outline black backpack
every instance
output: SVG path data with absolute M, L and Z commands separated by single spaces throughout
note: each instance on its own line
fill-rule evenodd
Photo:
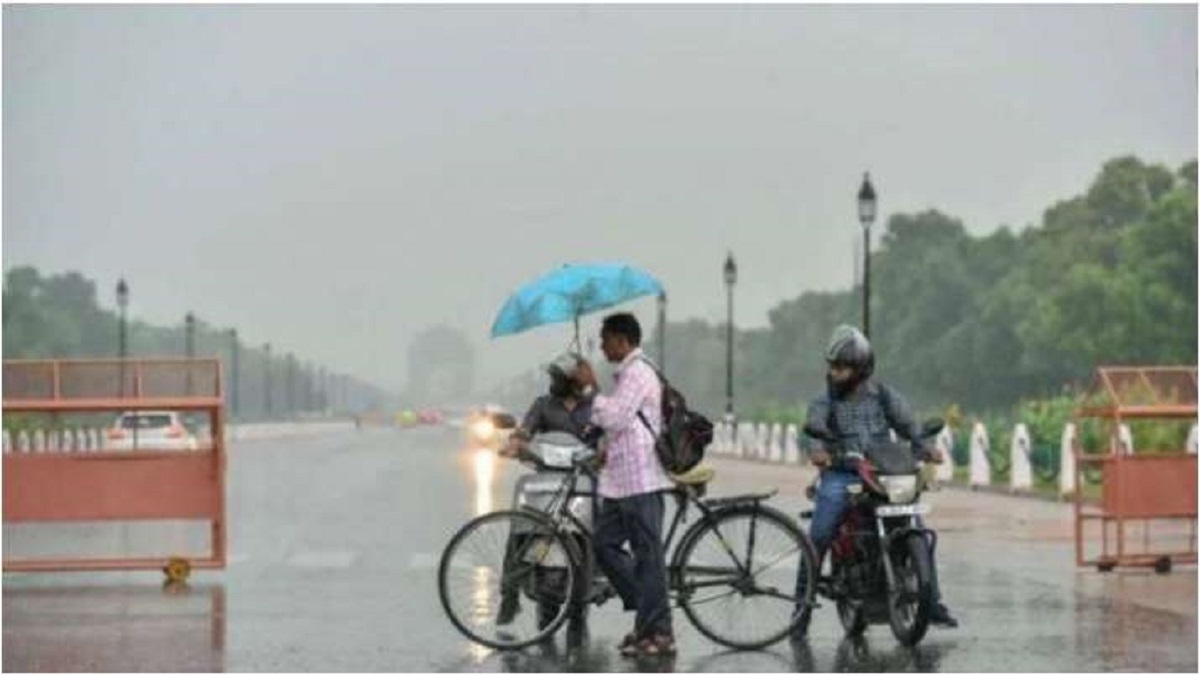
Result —
M 713 439 L 713 424 L 703 415 L 687 408 L 685 397 L 669 383 L 659 370 L 647 360 L 643 359 L 655 372 L 662 386 L 661 410 L 664 430 L 655 437 L 655 449 L 661 463 L 667 472 L 677 474 L 687 472 L 702 461 L 706 449 Z M 640 409 L 638 415 L 644 425 L 653 434 L 654 430 Z

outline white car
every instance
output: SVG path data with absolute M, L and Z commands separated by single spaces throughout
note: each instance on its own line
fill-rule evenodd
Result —
M 179 413 L 172 411 L 139 411 L 120 414 L 108 431 L 108 450 L 134 450 L 136 434 L 136 448 L 140 450 L 195 450 L 199 447 L 196 438 L 185 426 Z

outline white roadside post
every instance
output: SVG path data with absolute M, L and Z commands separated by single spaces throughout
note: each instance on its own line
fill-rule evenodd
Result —
M 974 488 L 988 486 L 991 482 L 991 472 L 988 457 L 989 443 L 987 431 L 982 422 L 977 422 L 973 428 L 970 444 L 970 472 L 969 485 Z
M 770 435 L 770 461 L 776 463 L 781 462 L 783 458 L 782 435 L 782 425 L 779 423 L 775 423 L 771 426 Z
M 938 481 L 944 483 L 949 483 L 953 481 L 954 477 L 953 440 L 953 433 L 947 425 L 938 435 L 935 440 L 936 447 L 940 450 L 943 456 L 943 463 L 937 466 L 936 475 Z
M 1117 442 L 1119 443 L 1119 448 L 1113 449 L 1114 453 L 1118 451 L 1127 456 L 1132 456 L 1135 451 L 1133 439 L 1130 427 L 1123 423 L 1119 426 Z
M 752 424 L 748 422 L 738 422 L 738 436 L 737 440 L 738 450 L 738 456 L 742 458 L 751 458 L 756 441 L 754 428 Z
M 1186 444 L 1186 449 L 1189 454 L 1197 454 L 1198 450 L 1198 443 L 1200 443 L 1200 439 L 1198 439 L 1198 427 L 1194 424 L 1190 430 Z
M 785 435 L 785 454 L 784 461 L 788 464 L 799 464 L 800 458 L 797 429 L 795 425 L 790 424 L 786 426 Z
M 1033 482 L 1031 458 L 1031 442 L 1027 427 L 1024 423 L 1019 423 L 1014 429 L 1010 446 L 1010 492 L 1026 492 L 1032 489 Z
M 1075 457 L 1074 453 L 1076 433 L 1076 427 L 1074 423 L 1068 423 L 1064 427 L 1061 439 L 1060 450 L 1059 485 L 1059 496 L 1064 497 L 1073 495 L 1076 489 L 1075 480 Z

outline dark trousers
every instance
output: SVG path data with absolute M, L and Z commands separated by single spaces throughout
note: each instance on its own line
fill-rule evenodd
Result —
M 637 609 L 634 631 L 640 636 L 673 633 L 668 596 L 666 564 L 662 538 L 662 530 L 664 515 L 664 501 L 661 493 L 649 493 L 617 499 L 602 498 L 596 515 L 595 526 L 596 556 L 598 563 L 622 599 L 626 610 Z M 632 552 L 632 556 L 622 548 L 627 541 Z

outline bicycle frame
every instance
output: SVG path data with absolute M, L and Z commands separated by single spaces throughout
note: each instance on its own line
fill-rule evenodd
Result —
M 748 502 L 736 497 L 730 498 L 720 506 L 711 506 L 701 501 L 694 487 L 686 485 L 679 485 L 670 492 L 675 498 L 677 506 L 663 543 L 664 556 L 670 561 L 667 567 L 669 587 L 671 591 L 680 591 L 682 583 L 679 571 L 680 563 L 676 558 L 683 543 L 692 533 L 699 532 L 699 523 L 714 523 L 714 530 L 722 546 L 736 567 L 739 575 L 749 575 L 751 571 L 734 552 L 725 537 L 715 525 L 717 514 L 725 509 Z M 593 484 L 598 486 L 598 478 L 593 470 L 581 463 L 577 463 L 567 472 L 545 511 L 529 506 L 522 508 L 548 516 L 558 530 L 566 530 L 568 522 L 591 543 L 594 533 L 569 510 L 570 498 L 578 496 L 591 496 L 594 513 L 598 512 L 596 491 L 584 492 L 576 490 L 580 476 L 586 474 L 593 479 Z M 684 531 L 678 546 L 673 546 L 675 536 L 681 524 L 686 521 L 689 504 L 701 512 L 701 520 Z M 747 560 L 752 560 L 756 536 L 757 518 L 752 516 L 748 543 Z M 692 583 L 691 588 L 700 588 L 730 584 L 727 580 Z

